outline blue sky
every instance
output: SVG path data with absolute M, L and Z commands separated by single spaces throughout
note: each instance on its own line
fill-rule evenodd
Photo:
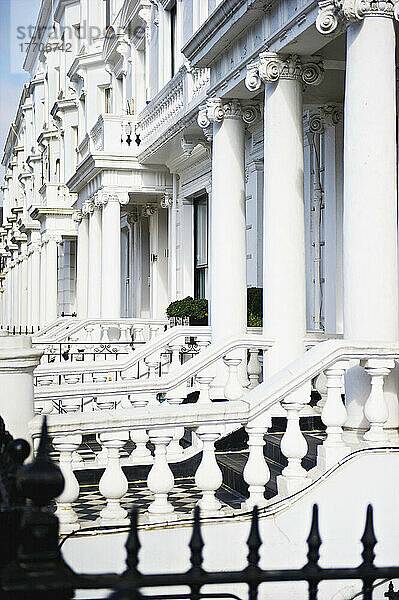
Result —
M 23 84 L 28 80 L 28 74 L 23 71 L 22 66 L 25 54 L 25 43 L 29 41 L 28 32 L 29 25 L 35 25 L 40 6 L 42 0 L 0 0 L 0 153 L 2 158 L 5 142 L 10 124 L 14 118 Z M 17 26 L 22 28 L 18 33 Z M 1 167 L 1 177 L 4 171 Z M 21 51 L 21 42 L 24 46 Z

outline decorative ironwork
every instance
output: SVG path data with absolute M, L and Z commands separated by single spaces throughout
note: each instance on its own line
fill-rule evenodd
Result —
M 256 600 L 260 584 L 270 582 L 308 582 L 308 599 L 317 600 L 319 582 L 330 580 L 361 580 L 363 584 L 362 596 L 364 600 L 371 600 L 376 580 L 388 581 L 399 577 L 399 566 L 377 567 L 374 563 L 374 548 L 377 542 L 374 531 L 372 506 L 368 505 L 365 529 L 361 541 L 363 548 L 361 565 L 353 568 L 324 568 L 319 565 L 321 541 L 318 522 L 318 507 L 314 505 L 310 531 L 307 541 L 307 562 L 301 569 L 281 569 L 265 570 L 260 567 L 260 550 L 262 543 L 259 530 L 259 513 L 257 507 L 253 509 L 249 536 L 247 541 L 248 553 L 247 564 L 244 569 L 233 571 L 206 571 L 203 567 L 203 552 L 204 544 L 201 533 L 199 508 L 195 507 L 192 533 L 189 545 L 191 566 L 185 573 L 143 574 L 139 569 L 139 553 L 141 545 L 139 540 L 136 510 L 132 511 L 129 535 L 126 544 L 127 555 L 125 572 L 120 575 L 114 574 L 83 575 L 74 573 L 64 561 L 59 546 L 57 517 L 45 509 L 62 491 L 64 483 L 60 469 L 52 461 L 49 455 L 46 421 L 44 418 L 38 454 L 27 466 L 20 467 L 27 454 L 27 443 L 12 439 L 5 431 L 4 423 L 0 421 L 1 508 L 0 513 L 2 536 L 0 559 L 0 598 L 58 599 L 71 600 L 76 590 L 90 590 L 109 589 L 113 591 L 109 598 L 123 600 L 139 600 L 143 597 L 160 600 L 166 598 L 198 600 L 202 598 L 230 598 L 240 600 L 234 593 L 205 593 L 201 591 L 204 586 L 246 583 L 249 589 L 249 600 Z M 15 507 L 9 504 L 9 493 L 4 490 L 11 473 L 21 493 L 18 499 L 20 509 L 19 518 L 11 520 Z M 142 596 L 141 591 L 147 588 L 167 588 L 171 586 L 188 586 L 191 593 L 148 595 Z M 390 600 L 397 600 L 398 596 L 391 582 L 385 595 Z M 18 539 L 18 546 L 14 544 L 10 553 L 10 539 Z M 26 507 L 26 499 L 30 499 L 31 505 Z

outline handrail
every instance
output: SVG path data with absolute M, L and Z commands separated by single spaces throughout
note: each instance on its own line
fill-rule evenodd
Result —
M 399 344 L 395 342 L 372 343 L 364 341 L 328 340 L 317 345 L 257 387 L 247 392 L 245 399 L 207 405 L 193 404 L 173 406 L 166 403 L 153 407 L 124 409 L 108 412 L 105 420 L 103 412 L 69 414 L 67 421 L 64 416 L 50 415 L 49 429 L 69 431 L 71 425 L 86 432 L 98 431 L 98 427 L 110 428 L 135 429 L 158 426 L 198 426 L 204 423 L 239 423 L 249 422 L 270 410 L 272 406 L 295 391 L 339 360 L 366 360 L 376 358 L 399 359 Z M 216 352 L 210 348 L 203 351 L 200 356 L 190 361 L 190 369 L 182 365 L 173 375 L 163 382 L 163 389 L 172 389 L 187 379 L 188 370 L 198 372 L 214 362 Z M 227 350 L 240 347 L 244 344 L 243 340 L 220 345 L 216 355 L 222 356 Z M 123 386 L 118 383 L 107 386 L 107 394 L 122 392 Z M 32 431 L 35 435 L 39 432 L 41 419 L 36 416 L 31 423 Z M 71 397 L 83 394 L 60 385 L 63 395 Z M 93 394 L 103 392 L 103 387 L 95 384 L 89 388 Z M 144 382 L 143 389 L 149 390 L 155 388 L 153 382 Z M 49 391 L 43 398 L 49 398 L 54 395 Z M 247 339 L 245 343 L 250 345 L 255 341 Z
M 35 393 L 35 401 L 59 397 L 70 398 L 88 395 L 94 395 L 99 396 L 126 393 L 134 393 L 139 391 L 148 392 L 168 392 L 185 383 L 189 378 L 210 367 L 217 360 L 237 349 L 253 347 L 260 349 L 268 350 L 274 343 L 269 340 L 259 339 L 255 337 L 247 336 L 239 339 L 233 338 L 221 344 L 211 346 L 205 349 L 198 355 L 186 363 L 177 368 L 171 373 L 158 380 L 145 380 L 139 382 L 135 379 L 126 379 L 122 382 L 110 382 L 105 386 L 95 382 L 82 385 L 77 384 L 56 386 L 56 390 L 52 386 L 40 387 Z
M 295 391 L 339 360 L 365 360 L 376 358 L 399 359 L 399 342 L 381 342 L 353 341 L 337 339 L 321 342 L 315 346 L 267 380 L 252 390 L 246 395 L 246 399 L 250 404 L 250 418 L 252 419 L 271 408 L 276 403 Z
M 128 359 L 118 364 L 118 372 L 126 371 L 134 367 L 138 362 L 155 353 L 161 348 L 169 344 L 177 338 L 206 335 L 210 335 L 210 327 L 178 326 L 167 330 L 161 334 L 145 343 L 142 348 L 136 349 Z M 94 371 L 97 373 L 108 372 L 111 368 L 109 364 L 91 362 L 80 365 L 73 363 L 69 363 L 54 365 L 39 365 L 35 371 L 36 376 L 52 374 L 53 376 L 67 374 L 79 374 L 90 373 Z M 85 342 L 92 345 L 95 342 Z M 82 340 L 82 344 L 86 343 Z
M 143 325 L 150 324 L 162 326 L 163 325 L 167 325 L 168 321 L 164 319 L 128 318 L 120 318 L 110 319 L 100 318 L 96 319 L 92 318 L 83 319 L 71 318 L 65 324 L 61 331 L 57 332 L 54 338 L 45 338 L 46 330 L 41 330 L 31 338 L 34 344 L 45 344 L 63 342 L 67 343 L 69 341 L 61 338 L 67 333 L 68 336 L 76 334 L 80 330 L 89 325 L 116 325 L 117 323 L 129 325 Z M 60 323 L 60 325 L 64 325 L 64 323 Z

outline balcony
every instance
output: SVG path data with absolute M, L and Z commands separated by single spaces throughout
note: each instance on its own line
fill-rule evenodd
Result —
M 77 149 L 78 155 L 78 166 L 90 155 L 97 155 L 101 154 L 113 156 L 136 156 L 138 147 L 135 140 L 134 130 L 136 121 L 136 117 L 129 115 L 100 114 L 95 124 L 79 145 Z
M 184 65 L 139 115 L 136 129 L 140 136 L 141 141 L 140 148 L 140 156 L 154 145 L 159 146 L 182 129 L 186 123 L 188 117 L 194 114 L 198 106 L 205 99 L 210 83 L 209 69 L 189 69 Z

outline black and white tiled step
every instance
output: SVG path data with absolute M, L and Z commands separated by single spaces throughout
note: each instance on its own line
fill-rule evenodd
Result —
M 168 494 L 168 499 L 174 507 L 176 512 L 182 515 L 191 515 L 195 505 L 201 497 L 201 493 L 196 486 L 193 478 L 183 478 L 181 479 L 176 479 L 173 490 Z M 106 504 L 106 499 L 100 494 L 97 484 L 90 484 L 81 486 L 80 496 L 73 506 L 80 520 L 90 522 L 96 521 Z M 150 504 L 153 500 L 153 495 L 148 489 L 145 481 L 135 481 L 129 483 L 129 487 L 128 491 L 121 501 L 121 506 L 129 512 L 133 506 L 140 512 L 145 512 Z M 216 494 L 217 498 L 225 505 L 238 509 L 245 498 L 241 495 L 223 484 Z

